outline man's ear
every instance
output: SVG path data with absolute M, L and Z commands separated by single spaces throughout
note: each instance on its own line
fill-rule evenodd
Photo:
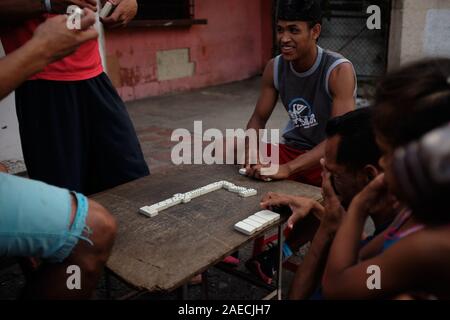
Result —
M 364 168 L 364 173 L 367 180 L 366 182 L 368 183 L 372 181 L 376 177 L 383 172 L 376 167 L 377 166 L 371 165 L 366 165 Z
M 312 35 L 315 41 L 316 39 L 316 42 L 319 38 L 321 34 L 321 24 L 317 23 L 312 29 Z

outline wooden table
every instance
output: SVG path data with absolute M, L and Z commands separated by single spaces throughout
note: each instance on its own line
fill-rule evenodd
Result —
M 119 229 L 112 253 L 107 266 L 113 273 L 138 290 L 159 291 L 171 291 L 185 284 L 193 277 L 219 262 L 245 244 L 268 230 L 268 228 L 252 236 L 246 236 L 234 230 L 234 224 L 260 210 L 259 201 L 265 193 L 271 191 L 305 196 L 321 200 L 321 189 L 291 181 L 261 182 L 238 175 L 238 166 L 223 165 L 205 166 L 186 165 L 172 168 L 98 194 L 92 198 L 107 208 L 117 218 Z M 140 207 L 152 204 L 171 197 L 177 193 L 183 193 L 219 180 L 226 180 L 240 186 L 251 187 L 258 190 L 258 196 L 243 198 L 225 190 L 220 190 L 192 200 L 190 203 L 178 205 L 162 212 L 156 218 L 148 218 L 138 213 Z M 278 226 L 274 224 L 271 228 Z

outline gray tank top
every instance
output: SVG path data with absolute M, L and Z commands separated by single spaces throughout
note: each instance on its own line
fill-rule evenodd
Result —
M 281 55 L 274 58 L 274 85 L 278 92 L 284 106 L 289 114 L 290 119 L 283 133 L 283 143 L 294 148 L 304 150 L 310 150 L 326 139 L 326 125 L 331 116 L 332 108 L 332 97 L 328 86 L 330 74 L 339 64 L 351 62 L 338 53 L 332 52 L 318 47 L 318 55 L 316 61 L 309 71 L 301 73 L 296 72 L 291 62 L 285 61 Z

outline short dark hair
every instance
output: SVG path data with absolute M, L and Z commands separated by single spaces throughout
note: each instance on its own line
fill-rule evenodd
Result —
M 376 142 L 374 131 L 372 125 L 372 108 L 361 108 L 347 113 L 341 116 L 333 118 L 327 123 L 326 132 L 328 138 L 338 135 L 341 139 L 338 148 L 336 162 L 350 169 L 357 170 L 361 169 L 370 164 L 378 167 L 378 162 L 381 156 L 381 152 Z
M 277 11 L 276 15 L 278 20 L 293 21 L 305 21 L 310 29 L 314 27 L 317 24 L 322 24 L 322 19 L 321 0 L 277 0 Z
M 450 58 L 436 58 L 424 60 L 407 65 L 385 76 L 379 83 L 375 98 L 375 113 L 374 117 L 376 133 L 393 149 L 418 139 L 429 131 L 450 121 Z

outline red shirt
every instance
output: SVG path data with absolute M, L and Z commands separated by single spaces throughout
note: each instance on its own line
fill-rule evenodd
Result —
M 33 76 L 29 80 L 39 79 L 61 81 L 76 81 L 89 79 L 100 75 L 103 71 L 99 49 L 98 40 L 92 40 L 80 46 L 75 53 L 63 59 L 49 65 L 40 73 Z M 45 15 L 41 18 L 29 20 L 20 26 L 14 28 L 10 28 L 1 34 L 1 40 L 6 54 L 11 53 L 23 45 L 32 38 L 34 31 L 40 23 L 44 22 L 50 15 Z

